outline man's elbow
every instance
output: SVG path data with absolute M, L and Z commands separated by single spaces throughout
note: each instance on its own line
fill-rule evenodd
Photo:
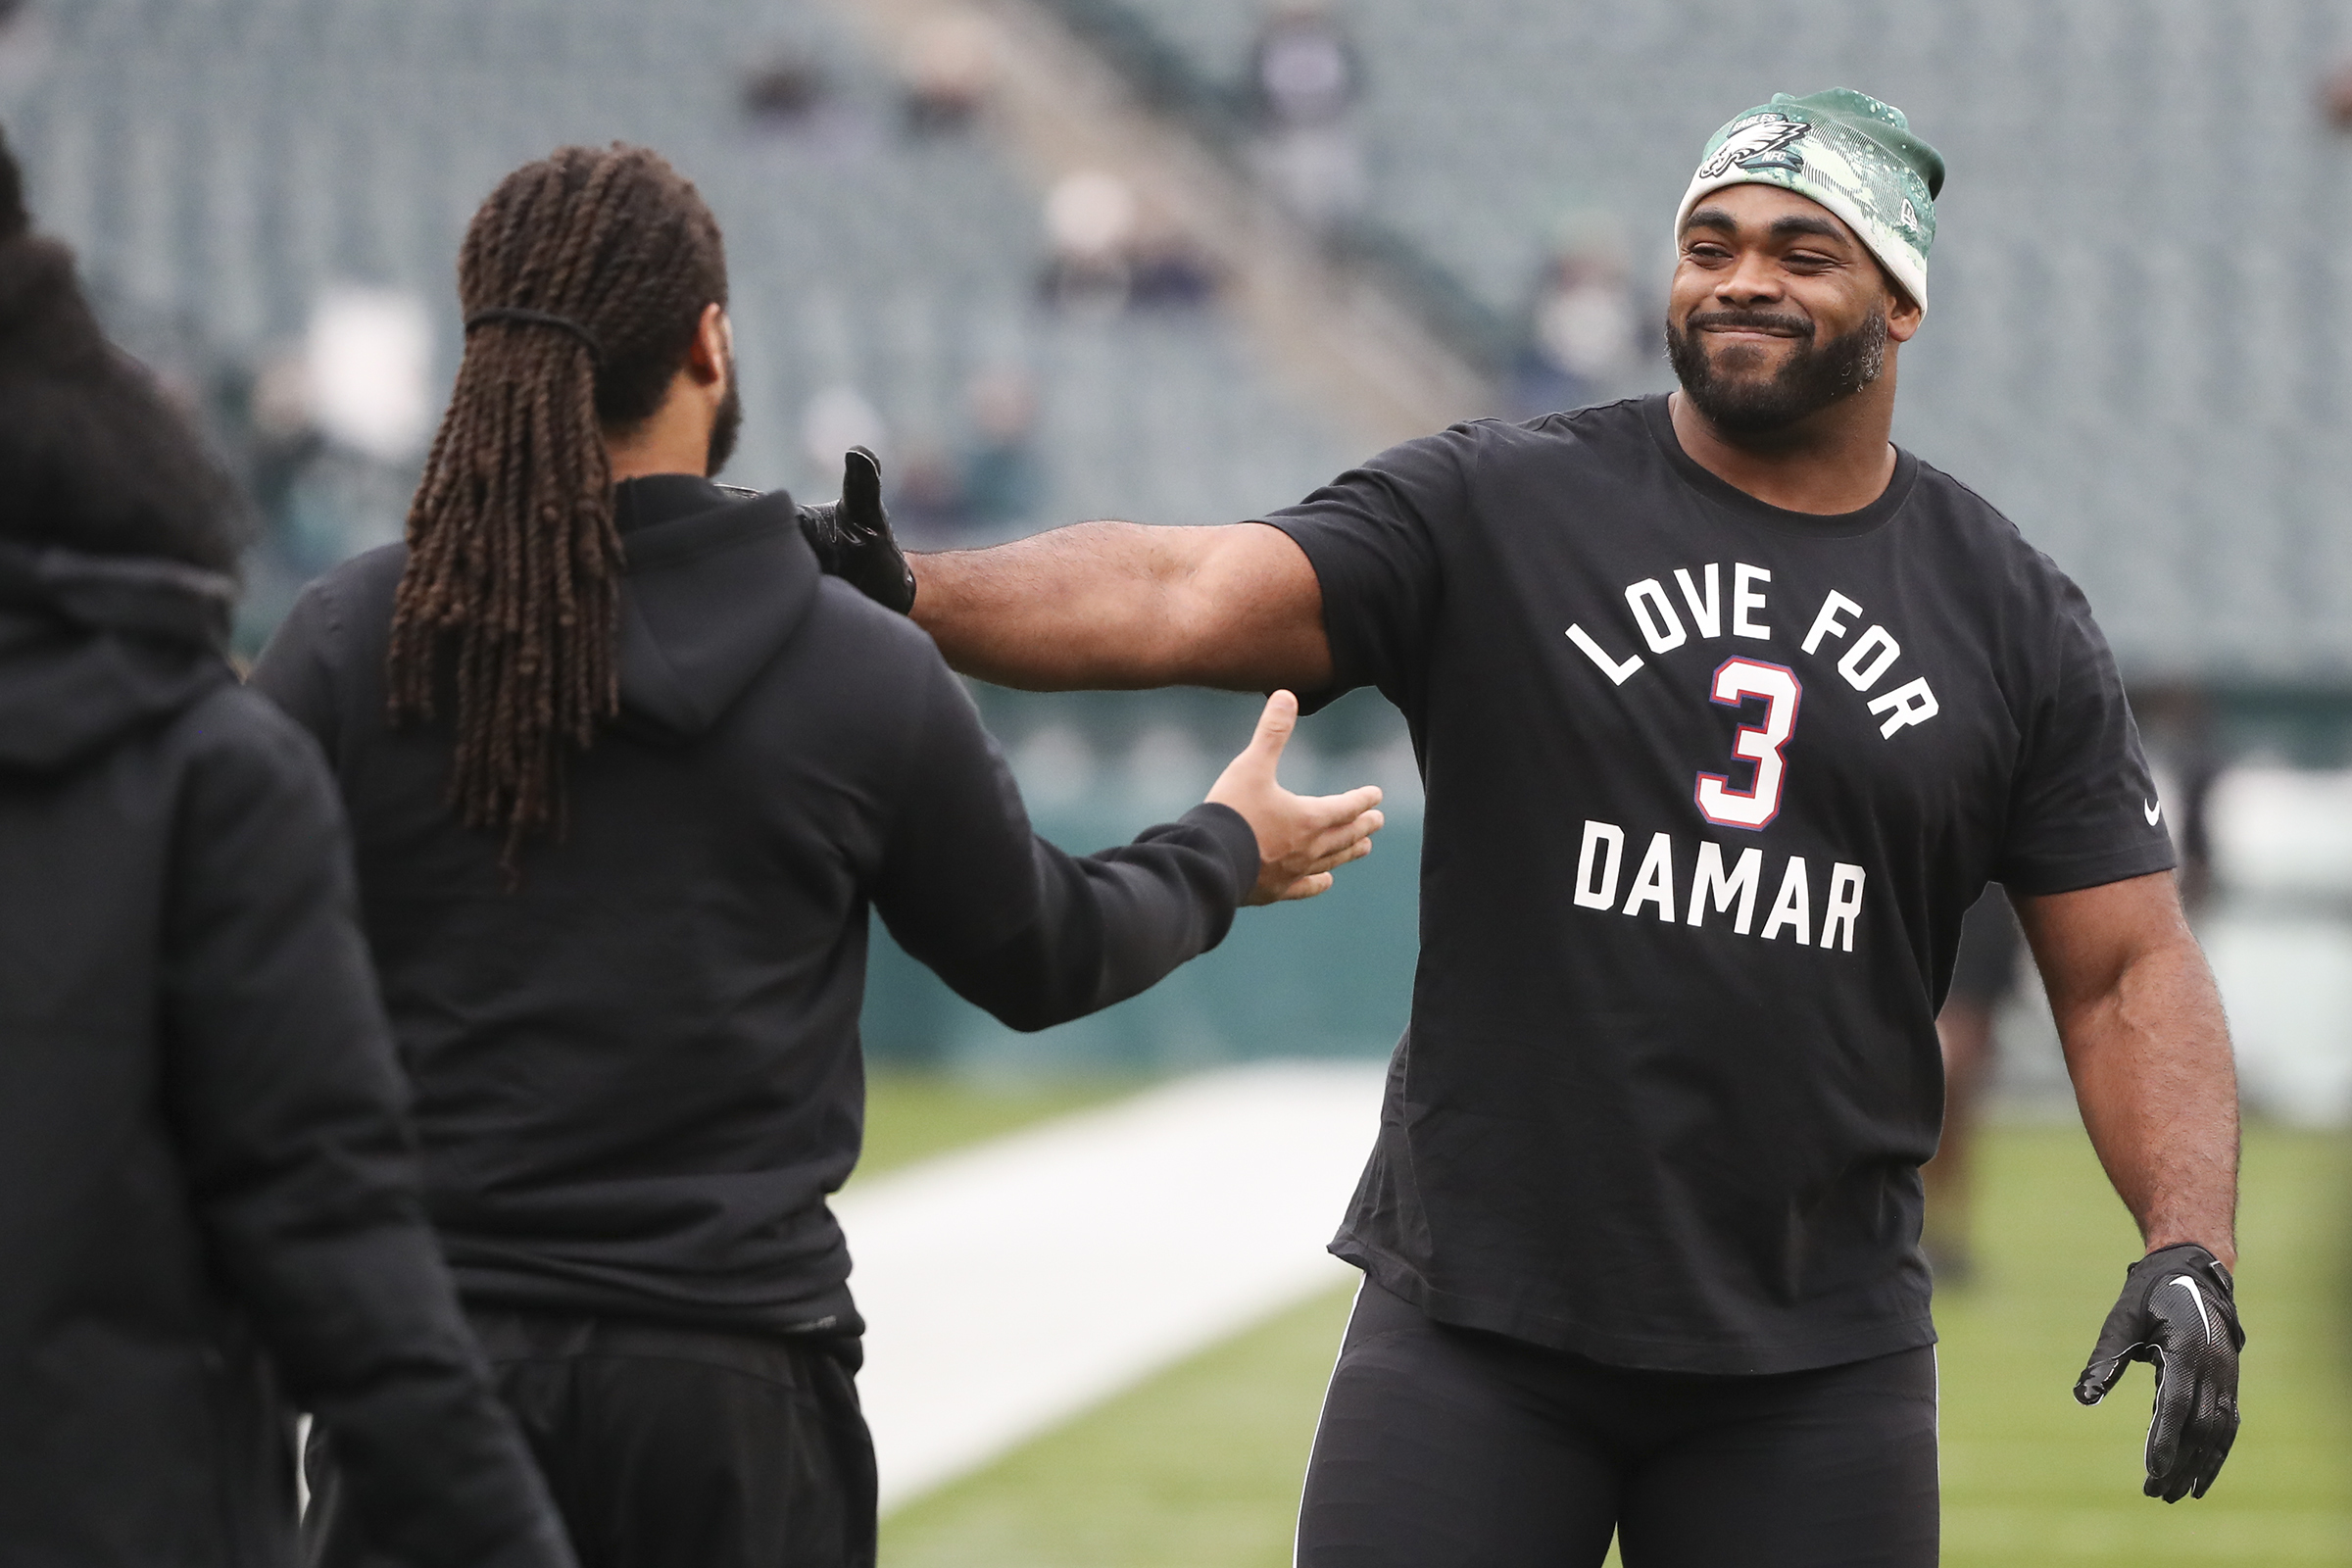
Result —
M 1000 951 L 993 961 L 948 978 L 957 994 L 1004 1026 L 1019 1033 L 1034 1034 L 1083 1015 L 1088 1009 L 1061 995 L 1050 977 L 1028 971 Z

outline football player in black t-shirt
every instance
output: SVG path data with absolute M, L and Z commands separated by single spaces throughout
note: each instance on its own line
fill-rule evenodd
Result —
M 2145 1488 L 2170 1500 L 2209 1485 L 2234 1434 L 2237 1329 L 2230 1295 L 2237 1130 L 2230 1054 L 2211 974 L 2180 912 L 2160 808 L 2110 654 L 2078 589 L 1976 493 L 1889 443 L 1899 348 L 1922 326 L 1940 160 L 1886 104 L 1843 89 L 1750 110 L 1716 134 L 1680 207 L 1667 336 L 1682 392 L 1512 424 L 1481 419 L 1398 446 L 1261 522 L 1202 529 L 1090 523 L 990 550 L 918 558 L 915 614 L 959 668 L 1020 688 L 1293 687 L 1313 703 L 1370 683 L 1404 711 L 1427 787 L 1420 966 L 1372 1157 L 1334 1249 L 1367 1275 L 1317 1434 L 1300 1525 L 1299 1561 L 1314 1568 L 1599 1562 L 1615 1531 L 1630 1565 L 1931 1564 L 1936 1558 L 1936 1387 L 1918 1167 L 1935 1152 L 1943 1085 L 1935 1024 L 1965 912 L 1990 878 L 2006 884 L 2042 970 L 2091 1139 L 2147 1241 L 2076 1392 L 2095 1401 L 2133 1358 L 2159 1365 Z

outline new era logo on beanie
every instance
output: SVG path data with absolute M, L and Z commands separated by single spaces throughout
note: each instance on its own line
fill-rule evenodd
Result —
M 1710 191 L 1740 183 L 1774 183 L 1816 202 L 1842 220 L 1924 310 L 1927 303 L 1927 262 L 1935 231 L 1934 204 L 1945 176 L 1942 157 L 1910 130 L 1905 115 L 1891 106 L 1853 89 L 1836 88 L 1802 97 L 1777 93 L 1769 103 L 1737 116 L 1711 138 L 1675 217 L 1677 233 L 1699 200 Z

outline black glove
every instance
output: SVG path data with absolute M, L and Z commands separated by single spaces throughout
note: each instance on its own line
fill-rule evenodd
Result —
M 2173 1503 L 2184 1495 L 2203 1496 L 2226 1460 L 2238 1429 L 2239 1351 L 2244 1342 L 2228 1270 L 2204 1247 L 2184 1244 L 2160 1249 L 2130 1267 L 2120 1299 L 2109 1315 L 2074 1394 L 2085 1405 L 2097 1404 L 2116 1385 L 2129 1361 L 2147 1361 L 2155 1366 L 2156 1392 L 2145 1450 L 2145 1494 Z
M 845 454 L 845 476 L 839 502 L 798 508 L 798 520 L 824 572 L 842 578 L 886 608 L 905 614 L 910 611 L 917 585 L 905 557 L 893 535 L 881 498 L 878 459 L 861 445 Z

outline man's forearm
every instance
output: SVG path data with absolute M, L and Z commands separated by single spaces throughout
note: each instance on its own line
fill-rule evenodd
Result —
M 2060 1014 L 2061 1034 L 2084 1122 L 2101 1160 L 2151 1249 L 2182 1242 L 2195 1242 L 2233 1265 L 2238 1132 L 2234 1069 L 2220 1001 L 2208 963 L 2184 928 L 2176 938 L 2145 950 L 2121 967 L 2109 986 Z
M 918 587 L 912 613 L 956 669 L 999 684 L 1029 690 L 1130 689 L 1186 684 L 1240 690 L 1316 690 L 1331 677 L 1318 585 L 1304 556 L 1279 530 L 1252 524 L 1199 529 L 1097 520 L 986 549 L 911 557 Z
M 1189 565 L 1181 541 L 1160 538 L 1171 530 L 1097 520 L 984 549 L 912 556 L 918 587 L 912 616 L 930 633 L 953 667 L 998 684 L 1031 690 L 1128 689 L 1167 684 L 1169 603 Z

